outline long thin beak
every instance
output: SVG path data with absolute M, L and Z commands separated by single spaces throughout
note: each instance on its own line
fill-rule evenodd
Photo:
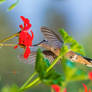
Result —
M 34 46 L 38 46 L 42 43 L 47 42 L 49 41 L 44 40 L 42 41 L 37 44 L 31 45 Z
M 39 46 L 39 42 L 38 44 L 31 45 L 34 46 Z

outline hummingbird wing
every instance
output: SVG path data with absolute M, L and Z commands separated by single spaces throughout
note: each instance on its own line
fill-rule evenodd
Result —
M 32 53 L 31 51 L 31 55 L 27 58 L 29 59 L 25 59 L 23 54 L 19 55 L 18 56 L 19 61 L 24 63 L 27 64 L 34 64 L 34 63 L 36 59 L 36 52 L 34 50 Z
M 32 53 L 31 51 L 31 54 L 27 60 L 25 58 L 24 60 L 24 55 L 23 54 L 18 56 L 19 60 L 20 61 L 25 63 L 26 64 L 34 64 L 36 60 L 36 56 L 37 52 L 33 51 Z M 55 58 L 57 56 L 53 55 L 55 54 L 50 51 L 44 50 L 43 53 L 45 58 L 47 58 L 51 63 Z
M 41 29 L 41 31 L 46 39 L 47 40 L 49 41 L 47 42 L 56 48 L 61 48 L 63 42 L 57 34 L 52 30 L 47 27 L 43 26 L 39 29 Z
M 45 55 L 45 59 L 46 57 L 50 62 L 51 64 L 53 61 L 56 57 L 56 56 L 53 52 L 46 50 L 44 50 L 43 53 Z

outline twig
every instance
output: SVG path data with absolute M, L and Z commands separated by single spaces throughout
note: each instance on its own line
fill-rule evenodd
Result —
M 0 43 L 0 47 L 7 46 L 14 46 L 18 44 L 6 44 Z
M 15 37 L 19 36 L 19 32 L 17 33 L 16 33 L 10 36 L 5 38 L 2 40 L 0 40 L 0 44 L 1 43 L 5 42 Z

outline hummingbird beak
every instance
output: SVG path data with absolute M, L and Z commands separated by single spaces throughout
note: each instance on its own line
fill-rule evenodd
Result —
M 35 44 L 31 46 L 35 47 L 33 46 L 39 46 L 39 44 Z
M 37 44 L 31 45 L 34 46 L 41 46 L 39 45 L 45 42 L 49 42 L 45 40 L 42 41 Z

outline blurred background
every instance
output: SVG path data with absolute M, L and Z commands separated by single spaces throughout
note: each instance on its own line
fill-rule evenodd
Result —
M 44 38 L 41 32 L 40 31 L 40 27 L 42 26 L 46 26 L 52 29 L 58 33 L 58 29 L 63 28 L 82 45 L 83 45 L 84 48 L 86 53 L 86 56 L 92 58 L 92 34 L 92 0 L 20 0 L 19 4 L 12 10 L 10 11 L 8 11 L 8 7 L 15 2 L 17 1 L 15 0 L 8 0 L 2 4 L 0 4 L 0 40 L 13 34 L 19 31 L 19 25 L 23 23 L 20 18 L 20 16 L 23 16 L 29 18 L 32 25 L 32 28 L 31 28 L 34 33 L 34 37 L 33 44 L 37 43 L 43 40 Z M 23 52 L 21 48 L 13 49 L 13 47 L 3 47 L 1 48 L 0 49 L 0 88 L 1 88 L 5 85 L 9 84 L 10 85 L 14 83 L 15 83 L 20 86 L 24 83 L 27 79 L 34 71 L 34 66 L 30 64 L 24 64 L 22 61 L 21 63 L 17 57 L 19 55 Z M 74 83 L 76 84 L 70 83 L 71 86 L 68 85 L 67 88 L 68 88 L 68 92 L 78 92 L 78 89 L 83 88 L 82 84 L 80 83 L 88 83 L 88 81 L 82 81 L 78 82 Z M 36 91 L 43 92 L 50 92 L 50 87 L 41 84 L 38 86 L 28 90 L 27 92 L 38 92 Z M 91 68 L 83 67 L 83 65 L 81 69 L 83 69 L 88 72 L 92 70 Z M 17 43 L 17 41 L 18 40 L 14 39 L 8 42 L 12 43 Z M 59 70 L 61 69 L 59 65 L 56 65 L 58 71 Z M 33 48 L 31 49 L 35 51 L 38 48 Z

